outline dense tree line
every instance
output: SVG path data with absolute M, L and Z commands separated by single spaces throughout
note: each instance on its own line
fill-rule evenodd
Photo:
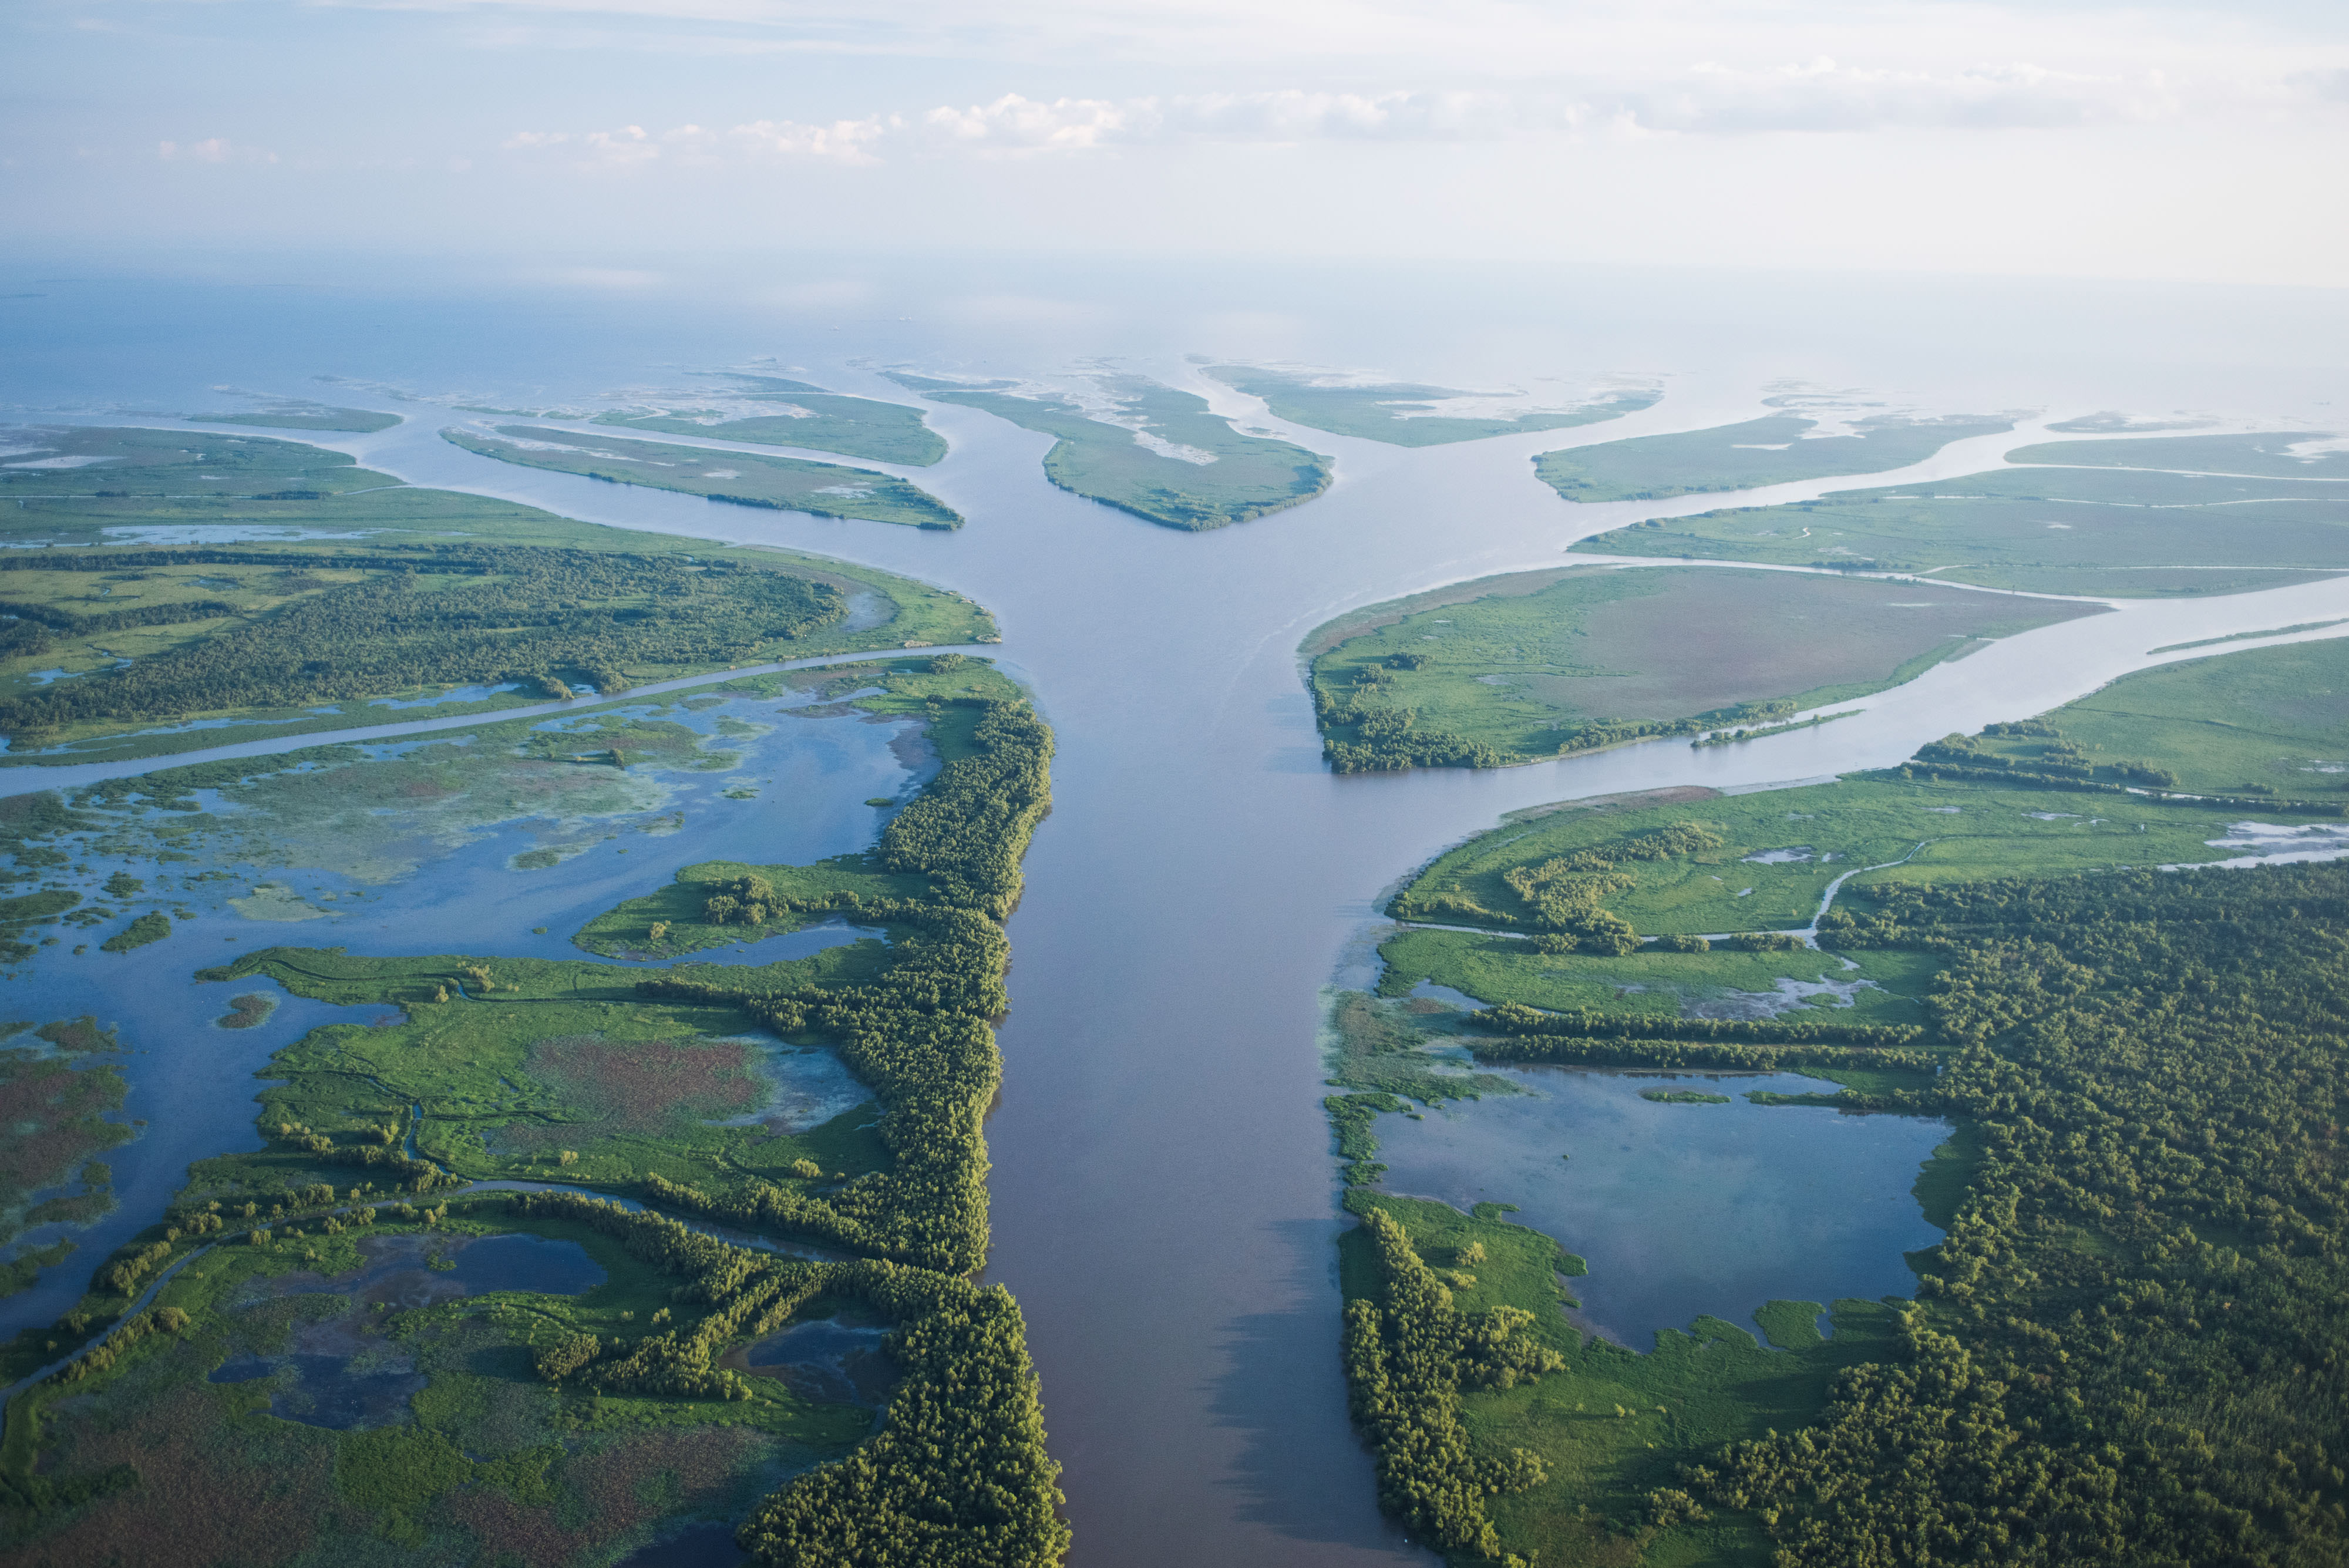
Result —
M 581 1220 L 620 1240 L 635 1256 L 686 1281 L 672 1293 L 681 1307 L 702 1309 L 690 1324 L 648 1334 L 633 1345 L 601 1346 L 589 1335 L 551 1336 L 538 1353 L 541 1374 L 601 1387 L 640 1389 L 690 1397 L 740 1397 L 740 1381 L 710 1365 L 729 1344 L 773 1331 L 816 1295 L 859 1298 L 898 1324 L 885 1350 L 902 1373 L 878 1434 L 843 1460 L 794 1479 L 755 1508 L 738 1538 L 757 1563 L 775 1568 L 1040 1568 L 1061 1559 L 1070 1533 L 1056 1513 L 1058 1467 L 1046 1453 L 1039 1393 L 1018 1308 L 1001 1286 L 979 1288 L 958 1277 L 873 1260 L 812 1263 L 730 1246 L 671 1220 L 570 1194 L 532 1193 L 512 1199 L 515 1213 Z
M 1050 801 L 1050 732 L 1025 704 L 988 701 L 973 732 L 974 753 L 949 762 L 885 830 L 872 857 L 883 870 L 926 875 L 931 887 L 919 899 L 872 898 L 851 892 L 790 898 L 768 884 L 719 896 L 753 899 L 771 913 L 833 911 L 899 930 L 888 971 L 867 984 L 749 991 L 750 971 L 726 971 L 714 979 L 647 978 L 641 993 L 742 1007 L 781 1033 L 818 1031 L 834 1040 L 843 1059 L 885 1106 L 876 1130 L 895 1157 L 891 1169 L 863 1175 L 820 1198 L 761 1181 L 722 1195 L 649 1179 L 659 1202 L 765 1228 L 792 1231 L 926 1266 L 966 1272 L 983 1262 L 988 1239 L 982 1117 L 999 1083 L 999 1058 L 989 1022 L 1009 1007 L 1002 980 L 1009 950 L 1000 925 L 1020 892 L 1020 856 Z
M 59 632 L 78 639 L 148 626 L 186 623 L 238 615 L 238 607 L 225 601 L 204 599 L 116 609 L 94 615 L 80 615 L 50 605 L 21 600 L 0 600 L 0 614 L 11 618 L 0 626 L 0 658 L 35 657 L 51 651 L 56 643 L 49 632 Z
M 1347 1303 L 1344 1349 L 1352 1413 L 1374 1455 L 1381 1508 L 1443 1551 L 1499 1557 L 1501 1542 L 1485 1509 L 1486 1497 L 1531 1489 L 1547 1479 L 1540 1457 L 1521 1448 L 1501 1454 L 1476 1450 L 1459 1415 L 1461 1388 L 1504 1387 L 1563 1368 L 1565 1357 L 1526 1334 L 1532 1314 L 1506 1305 L 1471 1315 L 1454 1307 L 1450 1291 L 1414 1251 L 1402 1227 L 1382 1210 L 1371 1207 L 1361 1220 L 1376 1257 L 1380 1297 Z
M 1601 899 L 1634 887 L 1634 878 L 1618 869 L 1624 864 L 1695 855 L 1721 848 L 1724 841 L 1719 833 L 1697 823 L 1681 822 L 1536 864 L 1510 867 L 1503 880 L 1528 906 L 1535 926 L 1566 940 L 1560 949 L 1620 956 L 1637 950 L 1640 939 L 1630 921 L 1601 907 Z
M 1007 919 L 1021 889 L 1020 860 L 1030 834 L 1049 805 L 1050 730 L 1026 703 L 965 698 L 956 701 L 982 711 L 973 735 L 974 753 L 948 762 L 913 802 L 895 815 L 884 832 L 874 856 L 885 870 L 927 874 L 936 901 L 978 909 L 997 920 Z
M 1421 895 L 1408 885 L 1389 902 L 1388 914 L 1398 919 L 1458 919 L 1481 925 L 1535 931 L 1536 950 L 1554 954 L 1582 952 L 1622 957 L 1639 950 L 1643 940 L 1629 920 L 1603 907 L 1603 899 L 1630 889 L 1636 880 L 1619 868 L 1626 865 L 1706 854 L 1720 849 L 1725 841 L 1718 831 L 1699 822 L 1681 822 L 1505 871 L 1502 879 L 1521 902 L 1521 912 L 1494 909 L 1464 894 Z M 1720 946 L 1764 950 L 1804 945 L 1800 938 L 1774 932 L 1721 939 Z M 1715 945 L 1701 938 L 1666 937 L 1659 941 L 1667 950 L 1704 951 Z
M 553 548 L 456 545 L 429 550 L 295 554 L 209 549 L 92 557 L 40 552 L 0 562 L 0 569 L 89 570 L 95 565 L 281 565 L 367 571 L 366 580 L 312 591 L 236 626 L 119 668 L 0 701 L 0 732 L 33 736 L 77 722 L 148 721 L 248 707 L 296 707 L 427 685 L 532 680 L 566 695 L 565 677 L 592 683 L 602 692 L 626 689 L 628 664 L 709 664 L 746 658 L 764 644 L 795 639 L 844 615 L 846 597 L 831 586 L 781 572 L 656 556 Z M 24 606 L 0 596 L 0 611 L 20 613 Z
M 1522 760 L 1495 747 L 1422 722 L 1417 709 L 1365 706 L 1348 695 L 1331 693 L 1317 684 L 1314 696 L 1324 739 L 1324 759 L 1336 773 L 1397 770 L 1428 766 L 1500 767 Z M 1351 740 L 1340 739 L 1339 732 L 1351 732 Z
M 1377 663 L 1355 667 L 1352 688 L 1333 685 L 1318 670 L 1312 687 L 1318 720 L 1324 736 L 1324 759 L 1337 774 L 1434 766 L 1495 768 L 1662 737 L 1699 734 L 1726 723 L 1752 722 L 1795 712 L 1798 704 L 1789 699 L 1755 701 L 1680 719 L 1652 721 L 1599 718 L 1555 725 L 1560 738 L 1552 749 L 1537 752 L 1505 749 L 1424 722 L 1419 709 L 1364 701 L 1392 684 L 1392 670 L 1419 670 L 1431 656 L 1402 652 Z
M 1881 1096 L 1899 1108 L 1965 1117 L 1984 1151 L 1945 1241 L 1923 1265 L 1917 1308 L 1905 1315 L 1905 1360 L 1842 1374 L 1816 1426 L 1733 1448 L 1686 1482 L 1714 1503 L 1756 1510 L 1790 1568 L 1975 1563 L 2309 1564 L 2349 1558 L 2349 1206 L 2341 1142 L 2349 1091 L 2349 867 L 2323 866 L 1884 888 L 1881 909 L 1822 934 L 1840 946 L 1922 950 L 1948 960 L 1930 1001 L 1951 1058 L 1931 1089 Z

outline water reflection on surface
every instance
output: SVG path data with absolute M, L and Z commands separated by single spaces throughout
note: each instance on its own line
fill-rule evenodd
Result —
M 1847 1115 L 1827 1107 L 1754 1106 L 1747 1092 L 1834 1093 L 1836 1085 L 1793 1075 L 1640 1075 L 1562 1067 L 1487 1068 L 1529 1092 L 1454 1103 L 1416 1119 L 1390 1114 L 1376 1122 L 1387 1190 L 1467 1207 L 1488 1201 L 1517 1205 L 1511 1220 L 1547 1234 L 1587 1261 L 1590 1273 L 1571 1282 L 1587 1326 L 1643 1351 L 1658 1329 L 1684 1327 L 1701 1314 L 1744 1324 L 1767 1301 L 1911 1296 L 1916 1278 L 1901 1256 L 1940 1241 L 1910 1190 L 1920 1165 L 1951 1133 L 1948 1123 L 1923 1117 Z M 1664 1104 L 1640 1098 L 1661 1087 L 1730 1095 L 1730 1104 Z

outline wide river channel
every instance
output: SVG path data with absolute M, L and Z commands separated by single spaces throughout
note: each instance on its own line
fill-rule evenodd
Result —
M 195 409 L 202 386 L 227 381 L 402 411 L 409 422 L 378 435 L 310 437 L 410 482 L 506 496 L 577 518 L 695 537 L 788 545 L 902 572 L 969 594 L 1001 618 L 1003 666 L 1030 685 L 1058 735 L 1054 808 L 1028 857 L 1026 898 L 1011 921 L 1013 1011 L 1001 1030 L 1007 1082 L 989 1125 L 994 1249 L 987 1277 L 1009 1286 L 1026 1313 L 1081 1565 L 1323 1564 L 1428 1561 L 1380 1518 L 1339 1375 L 1333 1239 L 1341 1226 L 1315 1043 L 1322 993 L 1398 877 L 1514 807 L 1671 784 L 1758 784 L 1896 763 L 1937 735 L 2045 710 L 2148 662 L 2156 646 L 2349 616 L 2349 582 L 2321 582 L 2218 599 L 2136 603 L 2002 642 L 1867 702 L 1863 717 L 1744 746 L 1646 745 L 1514 771 L 1333 777 L 1323 766 L 1296 650 L 1314 627 L 1358 606 L 1498 571 L 1553 566 L 1574 539 L 1639 518 L 1850 488 L 1854 478 L 1670 503 L 1569 506 L 1535 479 L 1528 457 L 1558 447 L 1754 417 L 1771 386 L 1763 372 L 1689 373 L 1648 411 L 1593 428 L 1410 451 L 1279 425 L 1252 401 L 1195 378 L 1178 349 L 1126 361 L 1338 460 L 1334 487 L 1309 505 L 1202 536 L 1155 526 L 1051 488 L 1039 465 L 1050 440 L 954 406 L 927 410 L 954 452 L 936 468 L 905 472 L 969 517 L 951 535 L 734 507 L 508 466 L 457 450 L 436 432 L 464 416 L 353 388 L 295 383 L 295 371 L 387 376 L 428 392 L 538 379 L 528 356 L 543 348 L 585 391 L 619 383 L 651 359 L 641 331 L 583 369 L 560 311 L 492 331 L 412 301 L 305 302 L 315 347 L 254 304 L 199 293 L 181 304 L 164 369 L 142 362 L 134 333 L 92 334 L 94 368 L 78 371 L 65 326 L 10 380 L 25 419 L 122 407 Z M 1991 408 L 2047 399 L 2013 435 L 1967 441 L 1900 478 L 1950 476 L 1992 466 L 2052 419 L 2193 398 L 2191 366 L 2166 366 L 2153 387 L 2128 359 L 2013 389 Z M 920 363 L 902 327 L 877 344 L 849 331 L 731 328 L 705 316 L 667 361 L 700 369 L 781 348 L 834 389 L 910 401 L 852 355 Z M 3 790 L 88 778 L 85 770 L 9 769 Z M 2306 412 L 2299 379 L 2244 413 Z M 671 870 L 656 839 L 641 847 L 647 877 Z

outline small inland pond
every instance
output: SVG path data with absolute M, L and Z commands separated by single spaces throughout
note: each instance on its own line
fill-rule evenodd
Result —
M 1511 1220 L 1548 1234 L 1588 1262 L 1589 1273 L 1570 1282 L 1582 1325 L 1634 1349 L 1647 1350 L 1658 1330 L 1685 1327 L 1701 1314 L 1745 1324 L 1766 1301 L 1912 1296 L 1916 1279 L 1902 1255 L 1940 1241 L 1911 1190 L 1920 1167 L 1951 1131 L 1934 1118 L 1848 1114 L 1826 1107 L 1753 1105 L 1747 1093 L 1832 1094 L 1836 1085 L 1790 1074 L 1637 1074 L 1538 1066 L 1480 1069 L 1506 1078 L 1527 1093 L 1453 1102 L 1421 1116 L 1382 1116 L 1376 1122 L 1386 1190 L 1468 1208 L 1485 1201 L 1516 1205 Z M 1642 1097 L 1661 1091 L 1728 1095 L 1728 1103 L 1682 1103 Z

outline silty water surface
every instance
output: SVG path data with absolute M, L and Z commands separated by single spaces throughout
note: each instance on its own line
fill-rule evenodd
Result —
M 995 1277 L 1017 1293 L 1027 1316 L 1081 1564 L 1316 1564 L 1426 1560 L 1380 1519 L 1339 1376 L 1331 1241 L 1340 1228 L 1315 1042 L 1321 987 L 1383 890 L 1417 863 L 1519 805 L 1680 782 L 1737 785 L 1894 763 L 1938 734 L 2045 710 L 2147 662 L 2154 646 L 2349 614 L 2349 589 L 2326 582 L 2214 601 L 2148 602 L 2017 638 L 1867 701 L 1864 717 L 1739 747 L 1651 745 L 1501 773 L 1335 778 L 1323 770 L 1294 650 L 1314 626 L 1361 605 L 1492 572 L 1552 565 L 1572 539 L 1646 516 L 1821 493 L 1858 478 L 1654 504 L 1566 505 L 1531 476 L 1533 452 L 1758 415 L 1777 378 L 1926 392 L 1933 411 L 2044 405 L 2050 421 L 2097 410 L 2197 408 L 2318 421 L 2348 331 L 2330 297 L 2044 286 L 1646 277 L 1551 271 L 1488 289 L 1477 279 L 1361 285 L 1355 278 L 1134 275 L 1115 286 L 978 265 L 908 282 L 875 271 L 885 304 L 853 319 L 791 317 L 748 286 L 612 308 L 491 294 L 254 297 L 205 289 L 97 292 L 26 338 L 13 379 L 29 401 L 141 398 L 143 407 L 212 407 L 194 389 L 224 379 L 276 389 L 320 369 L 471 392 L 502 384 L 556 401 L 643 379 L 656 364 L 702 369 L 765 354 L 835 389 L 911 401 L 860 357 L 984 374 L 1059 369 L 1076 355 L 1110 352 L 1277 430 L 1251 401 L 1195 380 L 1185 351 L 1376 367 L 1464 385 L 1595 369 L 1666 370 L 1670 395 L 1653 410 L 1599 427 L 1410 452 L 1299 430 L 1287 434 L 1340 460 L 1332 491 L 1309 505 L 1204 536 L 1158 528 L 1050 488 L 1038 465 L 1049 440 L 953 406 L 929 410 L 954 455 L 911 476 L 972 520 L 953 535 L 750 511 L 502 465 L 439 441 L 440 411 L 339 386 L 310 393 L 410 414 L 411 424 L 376 436 L 317 438 L 415 483 L 456 485 L 627 527 L 825 552 L 946 584 L 989 607 L 1059 736 L 1054 808 L 1027 860 L 1028 895 L 1015 918 L 1004 1096 L 989 1124 Z M 2037 436 L 2034 424 L 1903 472 L 1904 479 L 1967 472 Z M 1022 286 L 1067 296 L 1067 309 L 1000 309 Z

